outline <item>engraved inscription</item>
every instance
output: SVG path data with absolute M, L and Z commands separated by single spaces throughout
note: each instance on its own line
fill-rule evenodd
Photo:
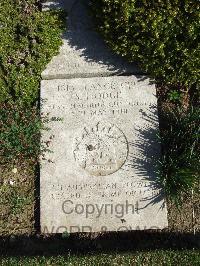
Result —
M 121 168 L 125 162 L 128 154 L 128 143 L 126 138 L 123 132 L 116 126 L 108 123 L 99 122 L 91 126 L 85 126 L 81 133 L 81 135 L 75 139 L 74 157 L 76 162 L 91 175 L 96 176 L 104 176 L 109 175 L 115 172 Z

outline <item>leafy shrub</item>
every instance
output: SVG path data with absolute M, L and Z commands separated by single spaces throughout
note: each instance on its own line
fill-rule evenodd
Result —
M 163 184 L 167 195 L 178 203 L 180 203 L 181 199 L 182 192 L 188 193 L 192 190 L 199 181 L 200 173 L 200 144 L 199 140 L 200 136 L 200 108 L 191 108 L 186 111 L 179 109 L 172 110 L 163 114 L 162 120 L 165 121 L 165 126 L 162 132 L 161 137 L 163 152 L 162 160 L 160 166 L 160 172 L 159 174 L 161 183 Z
M 20 161 L 23 158 L 31 159 L 37 157 L 40 152 L 40 131 L 42 128 L 42 123 L 39 116 L 39 113 L 36 108 L 24 107 L 24 108 L 11 105 L 4 105 L 0 109 L 0 114 L 1 118 L 0 127 L 1 131 L 0 135 L 1 143 L 1 148 L 0 152 L 1 160 L 4 162 L 15 159 Z
M 0 124 L 0 136 L 1 142 L 0 153 L 1 163 L 7 163 L 13 161 L 20 162 L 26 159 L 30 160 L 34 163 L 38 160 L 39 156 L 49 151 L 48 146 L 50 141 L 52 137 L 48 140 L 41 143 L 40 139 L 43 130 L 50 130 L 47 124 L 51 121 L 58 121 L 62 119 L 52 117 L 50 118 L 46 115 L 40 115 L 39 111 L 36 107 L 24 106 L 19 106 L 11 104 L 3 104 L 0 109 L 0 115 L 1 119 Z
M 117 53 L 127 57 L 131 61 L 138 61 L 142 69 L 161 82 L 167 84 L 172 85 L 185 90 L 195 86 L 200 79 L 200 38 L 199 40 L 200 25 L 199 21 L 200 17 L 200 6 L 198 1 L 194 0 L 170 0 L 168 1 L 154 0 L 90 0 L 91 8 L 93 14 L 96 19 L 97 27 L 113 50 Z
M 64 26 L 63 21 L 63 12 L 57 11 L 42 12 L 39 8 L 40 0 L 1 0 L 0 3 L 0 102 L 9 101 L 17 101 L 24 104 L 34 104 L 38 97 L 39 85 L 41 73 L 52 56 L 56 54 L 61 43 L 60 35 Z

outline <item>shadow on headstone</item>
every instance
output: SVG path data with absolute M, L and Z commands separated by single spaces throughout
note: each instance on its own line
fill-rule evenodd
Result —
M 43 73 L 43 79 L 69 78 L 92 77 L 116 75 L 131 74 L 143 74 L 136 63 L 129 63 L 126 59 L 110 50 L 100 34 L 95 31 L 93 24 L 94 24 L 88 12 L 88 1 L 83 1 L 79 0 L 65 4 L 65 9 L 68 10 L 67 26 L 67 30 L 63 35 L 63 44 L 58 55 L 52 60 Z
M 143 207 L 142 209 L 146 208 L 148 205 L 155 204 L 159 202 L 164 200 L 165 196 L 164 193 L 164 189 L 159 185 L 158 181 L 158 177 L 156 171 L 158 167 L 158 162 L 160 159 L 161 152 L 159 140 L 158 138 L 159 132 L 157 109 L 154 107 L 150 108 L 151 112 L 147 115 L 142 109 L 140 111 L 142 114 L 147 125 L 152 125 L 151 127 L 141 128 L 135 130 L 137 135 L 137 141 L 129 144 L 132 145 L 137 152 L 130 155 L 131 159 L 131 163 L 130 167 L 136 169 L 136 175 L 143 177 L 143 181 L 151 181 L 151 189 L 157 193 L 149 198 L 144 198 L 143 201 L 148 201 L 148 204 Z M 164 205 L 162 204 L 161 208 L 164 208 Z

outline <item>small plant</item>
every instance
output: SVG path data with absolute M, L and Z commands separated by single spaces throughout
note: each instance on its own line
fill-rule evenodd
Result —
M 186 111 L 179 108 L 163 114 L 162 119 L 166 122 L 165 127 L 161 134 L 161 139 L 163 152 L 162 159 L 160 163 L 159 179 L 165 189 L 166 194 L 173 200 L 180 205 L 182 192 L 189 193 L 195 186 L 199 182 L 200 174 L 200 144 L 199 140 L 200 136 L 200 108 L 191 108 Z
M 180 103 L 181 102 L 182 94 L 180 92 L 176 90 L 173 90 L 168 93 L 168 97 L 170 101 L 176 103 Z
M 70 237 L 70 233 L 66 231 L 62 233 L 62 238 L 65 239 L 69 238 Z
M 16 106 L 11 104 L 3 104 L 0 109 L 0 117 L 1 115 L 0 127 L 1 131 L 0 136 L 1 141 L 0 156 L 3 163 L 14 161 L 20 161 L 24 159 L 32 160 L 34 162 L 38 159 L 40 154 L 49 151 L 48 146 L 48 141 L 40 145 L 40 141 L 42 130 L 49 130 L 48 125 L 49 120 L 57 120 L 54 118 L 50 119 L 47 117 L 40 117 L 39 110 L 35 107 Z

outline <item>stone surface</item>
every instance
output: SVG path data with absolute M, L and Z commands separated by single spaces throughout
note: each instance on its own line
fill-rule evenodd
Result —
M 116 77 L 105 77 L 46 80 L 42 81 L 41 87 L 42 113 L 48 113 L 53 117 L 63 117 L 62 121 L 53 122 L 48 126 L 52 128 L 51 132 L 44 132 L 42 141 L 47 141 L 52 135 L 49 147 L 54 153 L 47 153 L 41 167 L 41 229 L 42 233 L 83 232 L 116 231 L 154 229 L 161 229 L 167 227 L 167 212 L 162 191 L 156 183 L 155 162 L 159 157 L 160 147 L 156 137 L 158 128 L 157 101 L 155 94 L 155 87 L 145 76 Z
M 46 1 L 42 3 L 43 9 L 43 11 L 48 11 L 48 10 L 61 8 L 67 11 L 67 12 L 71 12 L 70 11 L 73 5 L 77 0 L 56 0 L 52 1 Z
M 44 9 L 62 7 L 67 10 L 68 14 L 66 23 L 67 25 L 67 31 L 63 35 L 63 43 L 59 55 L 54 57 L 42 74 L 43 79 L 52 79 L 85 77 L 108 76 L 115 74 L 131 73 L 138 74 L 142 72 L 134 63 L 128 63 L 121 57 L 110 51 L 102 39 L 100 35 L 95 32 L 92 21 L 88 13 L 87 0 L 83 1 L 79 0 L 77 1 L 57 1 L 44 3 Z

